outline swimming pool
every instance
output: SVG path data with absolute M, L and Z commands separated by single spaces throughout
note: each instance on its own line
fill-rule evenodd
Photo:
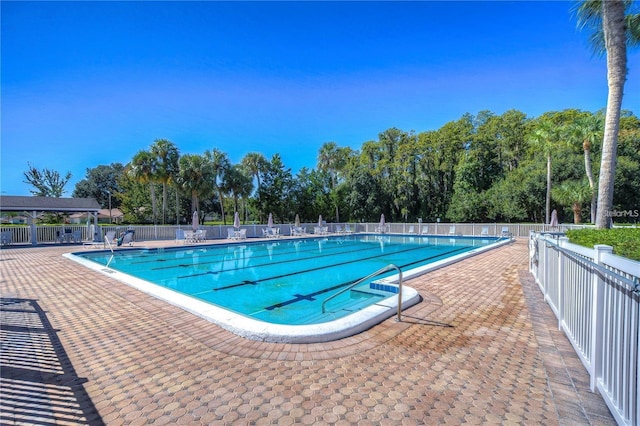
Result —
M 242 336 L 259 340 L 296 342 L 327 341 L 357 333 L 392 315 L 397 304 L 397 286 L 387 285 L 396 279 L 389 273 L 374 278 L 374 283 L 366 282 L 326 303 L 325 314 L 321 306 L 326 299 L 360 279 L 389 264 L 396 264 L 407 278 L 426 271 L 428 267 L 485 249 L 496 243 L 496 238 L 356 235 L 350 236 L 260 241 L 226 244 L 186 246 L 155 249 L 143 249 L 74 253 L 71 258 L 208 319 Z M 417 291 L 403 286 L 402 307 L 418 303 L 420 299 Z

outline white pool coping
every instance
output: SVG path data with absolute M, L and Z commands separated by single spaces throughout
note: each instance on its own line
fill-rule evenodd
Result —
M 388 318 L 397 314 L 398 306 L 398 295 L 391 296 L 375 304 L 341 318 L 323 323 L 307 325 L 288 325 L 269 323 L 251 318 L 194 298 L 161 286 L 112 269 L 68 252 L 63 256 L 88 268 L 103 274 L 152 296 L 185 310 L 209 321 L 233 333 L 248 339 L 259 341 L 285 343 L 316 343 L 336 340 L 354 335 L 366 330 Z M 510 240 L 500 241 L 428 265 L 403 272 L 403 283 L 407 280 L 508 243 Z M 422 301 L 416 289 L 402 285 L 402 310 Z M 378 281 L 388 284 L 397 284 L 399 278 L 397 274 Z

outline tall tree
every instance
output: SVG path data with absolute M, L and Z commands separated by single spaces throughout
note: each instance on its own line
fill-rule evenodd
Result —
M 206 156 L 194 154 L 187 154 L 180 157 L 179 162 L 179 172 L 177 182 L 182 191 L 190 195 L 192 202 L 192 208 L 191 213 L 199 210 L 199 200 L 204 197 L 211 195 L 215 177 L 212 165 Z
M 591 161 L 591 151 L 594 144 L 601 140 L 603 133 L 603 117 L 599 114 L 589 114 L 580 117 L 567 127 L 569 138 L 571 143 L 579 143 L 582 147 L 584 155 L 584 160 L 585 174 L 588 181 L 591 194 L 590 217 L 591 223 L 595 223 L 596 217 L 597 195 Z
M 241 162 L 244 167 L 256 178 L 257 184 L 257 188 L 256 197 L 259 197 L 260 193 L 261 185 L 261 175 L 265 170 L 268 162 L 262 154 L 255 152 L 250 152 L 243 158 Z M 259 219 L 262 223 L 263 216 L 263 212 L 258 208 Z M 260 205 L 260 201 L 258 198 L 257 201 L 258 206 Z
M 155 194 L 155 183 L 157 167 L 157 161 L 154 155 L 148 151 L 140 150 L 134 157 L 129 165 L 128 172 L 130 176 L 138 181 L 149 185 L 152 207 L 152 214 L 153 222 L 155 225 L 157 218 L 157 202 Z
M 592 35 L 593 44 L 597 51 L 606 53 L 608 92 L 598 191 L 598 202 L 596 220 L 596 227 L 600 229 L 609 228 L 611 223 L 610 216 L 613 201 L 618 135 L 623 94 L 627 71 L 627 44 L 637 45 L 640 40 L 640 16 L 637 14 L 624 16 L 626 9 L 633 2 L 621 0 L 585 0 L 578 8 L 579 27 L 589 26 L 596 31 Z
M 545 223 L 549 223 L 550 217 L 550 209 L 552 185 L 552 155 L 560 141 L 560 135 L 559 128 L 547 118 L 543 118 L 538 122 L 536 127 L 530 137 L 530 141 L 536 151 L 540 151 L 546 156 L 547 170 L 547 187 L 545 201 Z
M 211 164 L 214 175 L 214 187 L 218 194 L 223 222 L 226 226 L 226 219 L 224 207 L 224 194 L 225 190 L 224 186 L 225 176 L 231 165 L 230 161 L 227 154 L 216 148 L 211 151 L 205 152 L 205 156 Z
M 31 163 L 28 163 L 29 170 L 23 173 L 26 179 L 25 183 L 32 185 L 36 190 L 29 190 L 34 196 L 57 197 L 61 197 L 66 191 L 64 188 L 72 176 L 70 172 L 67 172 L 63 178 L 58 171 L 47 169 L 39 170 L 33 167 Z
M 119 183 L 120 178 L 124 172 L 124 166 L 120 163 L 113 163 L 109 165 L 100 165 L 94 168 L 88 168 L 86 171 L 86 177 L 77 183 L 72 194 L 73 197 L 91 197 L 96 199 L 102 208 L 109 208 L 109 192 L 113 195 L 123 193 Z M 120 196 L 112 197 L 112 208 L 119 208 L 120 204 Z
M 172 178 L 176 176 L 178 170 L 179 152 L 176 146 L 171 141 L 164 139 L 156 139 L 152 145 L 150 151 L 156 158 L 156 169 L 155 178 L 162 183 L 162 224 L 166 224 L 167 196 L 167 187 Z
M 340 222 L 339 207 L 338 186 L 340 178 L 340 174 L 346 165 L 351 152 L 350 148 L 339 148 L 335 142 L 326 142 L 320 148 L 318 156 L 318 169 L 329 174 L 331 185 L 330 191 L 331 199 L 335 209 L 336 222 Z

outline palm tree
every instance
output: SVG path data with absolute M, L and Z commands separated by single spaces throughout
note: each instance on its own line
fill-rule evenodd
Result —
M 588 180 L 592 196 L 591 197 L 590 217 L 591 223 L 595 223 L 596 215 L 597 193 L 595 189 L 595 181 L 592 169 L 591 160 L 591 150 L 594 144 L 603 137 L 603 119 L 602 114 L 590 114 L 578 118 L 574 123 L 568 126 L 569 138 L 574 142 L 581 143 L 584 154 L 585 173 Z
M 260 197 L 261 181 L 260 175 L 265 171 L 268 162 L 262 154 L 255 152 L 250 152 L 242 159 L 241 163 L 252 175 L 256 177 L 257 183 L 257 190 L 256 194 L 257 200 L 257 204 L 261 205 L 259 197 Z M 259 210 L 259 219 L 262 223 L 262 212 L 263 211 Z
M 571 206 L 574 216 L 574 223 L 577 224 L 581 223 L 582 204 L 591 198 L 591 190 L 587 183 L 582 181 L 566 181 L 558 186 L 553 188 L 552 195 L 555 201 L 564 206 Z
M 591 38 L 594 48 L 601 53 L 606 52 L 607 62 L 608 93 L 600 172 L 596 221 L 596 227 L 600 229 L 609 228 L 611 223 L 609 215 L 612 206 L 615 175 L 617 148 L 617 142 L 623 94 L 627 70 L 627 45 L 637 45 L 640 41 L 640 14 L 625 15 L 626 10 L 633 2 L 621 0 L 585 0 L 577 9 L 579 27 L 591 26 L 595 31 Z
M 162 202 L 162 224 L 166 223 L 167 189 L 168 184 L 176 174 L 178 169 L 179 152 L 175 145 L 171 141 L 164 139 L 156 139 L 151 147 L 151 153 L 156 157 L 157 165 L 156 177 L 161 182 L 163 187 Z M 176 208 L 178 207 L 176 203 Z
M 559 130 L 557 126 L 548 119 L 541 119 L 530 137 L 530 141 L 534 147 L 543 152 L 547 160 L 547 175 L 546 173 L 547 185 L 545 203 L 545 223 L 549 223 L 550 217 L 551 188 L 552 184 L 552 154 L 559 142 Z
M 156 223 L 156 213 L 157 209 L 155 191 L 155 184 L 157 168 L 157 162 L 155 156 L 147 151 L 142 150 L 135 154 L 130 164 L 128 172 L 129 176 L 141 183 L 149 184 L 152 207 L 153 222 Z
M 336 142 L 326 142 L 320 147 L 318 158 L 318 168 L 324 172 L 329 173 L 331 181 L 331 197 L 335 206 L 336 222 L 339 222 L 339 211 L 337 189 L 339 178 L 339 174 L 345 167 L 347 159 L 351 152 L 350 148 L 338 148 Z
M 211 164 L 214 175 L 214 186 L 218 193 L 220 206 L 224 225 L 226 225 L 226 220 L 224 206 L 224 188 L 225 174 L 230 166 L 230 161 L 226 153 L 223 152 L 216 148 L 211 151 L 205 152 L 205 156 Z
M 180 157 L 179 162 L 179 171 L 177 179 L 177 183 L 183 191 L 191 196 L 192 204 L 192 213 L 199 210 L 199 199 L 210 195 L 212 191 L 212 182 L 214 178 L 213 171 L 211 164 L 206 157 L 194 154 L 187 154 Z

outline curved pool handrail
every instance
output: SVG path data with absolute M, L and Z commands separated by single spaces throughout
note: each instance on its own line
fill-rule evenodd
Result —
M 390 264 L 372 273 L 367 276 L 360 279 L 338 292 L 328 297 L 323 301 L 322 306 L 322 314 L 326 313 L 325 304 L 330 300 L 336 297 L 362 283 L 376 276 L 389 271 L 389 270 L 396 269 L 398 272 L 399 279 L 398 280 L 398 300 L 397 317 L 397 321 L 401 321 L 402 299 L 402 271 L 396 264 Z

